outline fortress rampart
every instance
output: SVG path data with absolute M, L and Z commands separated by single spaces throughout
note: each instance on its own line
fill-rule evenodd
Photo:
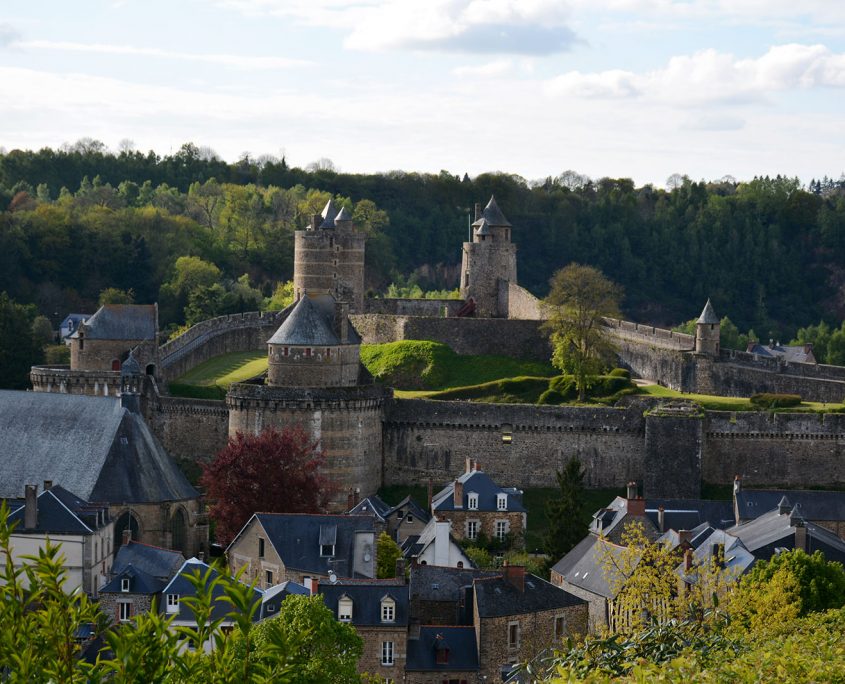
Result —
M 384 314 L 398 316 L 421 316 L 434 318 L 445 317 L 454 317 L 465 302 L 457 299 L 422 299 L 400 298 L 370 298 L 365 300 L 364 306 L 366 314 Z
M 120 372 L 99 370 L 89 371 L 71 370 L 69 365 L 54 365 L 52 366 L 33 366 L 30 372 L 30 380 L 34 391 L 36 391 L 107 396 L 120 394 Z

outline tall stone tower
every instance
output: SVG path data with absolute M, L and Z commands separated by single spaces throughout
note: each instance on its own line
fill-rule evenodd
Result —
M 695 352 L 709 356 L 718 357 L 720 352 L 720 320 L 716 315 L 709 298 L 708 299 L 696 325 L 695 344 Z
M 338 209 L 330 199 L 321 213 L 312 217 L 310 225 L 306 229 L 295 231 L 294 280 L 294 292 L 297 299 L 306 293 L 311 295 L 330 294 L 336 301 L 349 303 L 350 313 L 363 313 L 364 283 L 365 235 L 357 231 L 352 221 L 351 213 L 345 208 Z
M 516 246 L 511 241 L 511 225 L 497 205 L 495 199 L 493 195 L 482 212 L 476 203 L 475 212 L 475 220 L 472 226 L 472 241 L 463 243 L 461 277 L 461 297 L 466 300 L 474 299 L 476 308 L 476 314 L 481 317 L 507 317 L 506 305 L 499 299 L 500 286 L 509 282 L 516 283 L 517 279 L 516 262 Z

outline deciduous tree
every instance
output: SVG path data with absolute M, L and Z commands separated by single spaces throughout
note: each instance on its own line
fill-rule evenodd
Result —
M 377 577 L 380 579 L 388 579 L 395 576 L 396 568 L 396 562 L 402 555 L 401 549 L 397 544 L 386 532 L 382 532 L 379 536 L 377 542 Z
M 548 527 L 544 540 L 544 550 L 548 557 L 548 563 L 554 564 L 584 537 L 587 530 L 581 519 L 582 509 L 584 502 L 584 472 L 580 460 L 574 455 L 567 463 L 563 470 L 556 473 L 558 489 L 555 497 L 548 500 L 545 506 L 545 513 L 548 523 Z

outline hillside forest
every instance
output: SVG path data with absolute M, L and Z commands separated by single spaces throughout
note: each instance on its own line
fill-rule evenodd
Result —
M 799 328 L 825 323 L 828 331 L 839 329 L 845 309 L 845 179 L 814 181 L 804 188 L 797 179 L 784 177 L 698 182 L 677 175 L 665 190 L 619 178 L 593 180 L 571 171 L 535 182 L 507 173 L 486 173 L 473 178 L 443 171 L 435 175 L 397 171 L 370 175 L 337 172 L 330 163 L 290 168 L 284 158 L 244 156 L 233 164 L 222 161 L 210 150 L 188 143 L 167 157 L 127 149 L 115 154 L 97 140 L 85 139 L 58 149 L 0 151 L 0 292 L 56 322 L 68 312 L 93 313 L 103 290 L 130 294 L 136 303 L 159 301 L 162 328 L 173 328 L 212 315 L 259 308 L 280 291 L 293 273 L 293 236 L 331 197 L 352 210 L 359 228 L 367 232 L 367 286 L 373 296 L 454 289 L 458 284 L 461 244 L 467 237 L 473 204 L 494 196 L 514 227 L 520 285 L 544 297 L 552 272 L 571 261 L 593 265 L 624 288 L 623 314 L 633 320 L 671 327 L 696 316 L 707 298 L 742 331 L 753 329 L 760 338 L 791 339 Z

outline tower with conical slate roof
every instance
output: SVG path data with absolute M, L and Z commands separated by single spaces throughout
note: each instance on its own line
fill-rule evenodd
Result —
M 364 281 L 365 235 L 355 229 L 351 213 L 344 207 L 339 210 L 330 199 L 321 213 L 312 217 L 310 225 L 306 229 L 295 231 L 294 278 L 294 292 L 297 299 L 306 293 L 311 295 L 330 294 L 336 301 L 349 303 L 350 313 L 363 313 Z
M 713 308 L 709 297 L 704 308 L 696 324 L 695 345 L 695 352 L 709 356 L 718 357 L 720 352 L 720 321 Z
M 476 315 L 483 317 L 508 317 L 506 299 L 500 298 L 500 291 L 510 282 L 517 283 L 516 258 L 516 245 L 511 242 L 511 225 L 497 205 L 495 198 L 492 196 L 483 211 L 476 204 L 475 221 L 472 225 L 472 241 L 463 243 L 461 277 L 461 297 L 466 300 L 474 299 Z

